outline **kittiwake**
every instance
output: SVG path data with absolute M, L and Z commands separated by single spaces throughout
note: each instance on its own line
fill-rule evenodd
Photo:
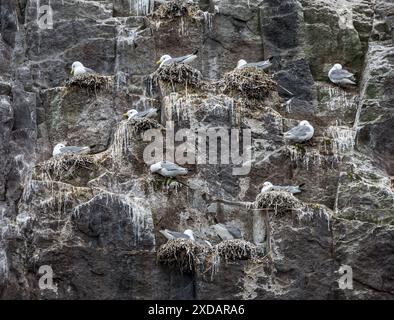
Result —
M 80 62 L 77 61 L 72 64 L 71 73 L 71 74 L 75 76 L 87 73 L 95 73 L 95 71 L 89 68 L 82 66 L 84 65 Z
M 54 147 L 53 151 L 53 155 L 54 157 L 59 155 L 68 154 L 83 154 L 88 153 L 91 149 L 91 147 L 87 146 L 83 147 L 73 146 L 65 146 L 64 144 L 60 143 L 59 143 Z
M 353 81 L 354 79 L 354 74 L 344 69 L 342 69 L 342 65 L 340 64 L 335 64 L 330 70 L 328 73 L 328 76 L 331 82 L 332 82 L 339 85 L 353 85 L 357 84 Z
M 254 68 L 262 70 L 264 70 L 272 66 L 272 63 L 273 57 L 271 57 L 268 59 L 263 61 L 248 63 L 246 60 L 242 59 L 238 61 L 236 69 L 249 68 Z
M 273 185 L 271 182 L 267 181 L 265 182 L 264 182 L 262 190 L 261 188 L 261 193 L 263 193 L 271 191 L 285 191 L 294 194 L 300 193 L 302 192 L 301 187 L 305 184 L 301 184 L 296 186 L 281 186 Z
M 307 121 L 303 120 L 295 127 L 285 133 L 284 134 L 285 139 L 291 140 L 298 143 L 306 142 L 312 138 L 314 133 L 314 129 L 312 125 Z
M 182 63 L 189 63 L 195 60 L 197 57 L 198 50 L 196 50 L 193 54 L 189 54 L 184 56 L 173 58 L 169 55 L 166 55 L 168 54 L 162 56 L 159 61 L 156 62 L 158 65 L 159 63 L 161 68 L 163 65 L 167 65 L 173 63 L 177 63 L 175 64 Z
M 157 173 L 165 177 L 175 177 L 179 175 L 185 175 L 188 173 L 188 169 L 180 166 L 176 164 L 165 160 L 151 165 L 149 170 L 153 173 Z
M 149 109 L 144 111 L 138 112 L 137 110 L 133 109 L 130 110 L 123 114 L 123 115 L 128 117 L 129 120 L 133 118 L 153 118 L 157 116 L 157 109 L 151 108 Z

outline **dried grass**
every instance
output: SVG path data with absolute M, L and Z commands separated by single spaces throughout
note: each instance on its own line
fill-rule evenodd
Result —
M 179 239 L 170 240 L 159 248 L 157 258 L 159 262 L 172 267 L 179 269 L 181 273 L 187 272 L 192 273 L 196 271 L 198 266 L 203 260 L 204 253 L 207 251 L 207 248 L 191 240 Z
M 253 259 L 257 256 L 258 250 L 257 252 L 257 247 L 253 244 L 247 241 L 239 239 L 235 239 L 233 240 L 226 240 L 221 242 L 214 247 L 215 253 L 226 260 L 235 260 L 239 259 L 242 260 Z
M 33 174 L 41 180 L 58 181 L 69 179 L 75 177 L 80 170 L 86 170 L 93 171 L 97 169 L 99 165 L 98 159 L 92 155 L 76 154 L 64 154 L 66 155 L 57 156 L 38 164 L 35 169 L 35 174 Z
M 150 129 L 161 128 L 162 126 L 156 120 L 148 118 L 132 118 L 127 121 L 127 125 L 132 127 L 131 132 L 134 134 L 140 133 Z
M 88 90 L 89 91 L 96 92 L 101 89 L 108 89 L 113 83 L 113 78 L 109 76 L 104 76 L 96 74 L 92 74 L 86 73 L 87 74 L 78 75 L 73 77 L 65 82 L 66 87 L 71 88 L 84 88 Z
M 173 0 L 162 4 L 153 12 L 152 16 L 160 19 L 164 19 L 168 20 L 180 17 L 189 17 L 193 18 L 193 17 L 198 15 L 201 10 L 198 6 L 193 3 L 193 1 L 187 0 Z
M 257 247 L 253 244 L 247 241 L 238 239 L 234 240 L 229 240 L 223 241 L 213 247 L 204 246 L 194 241 L 182 239 L 177 239 L 175 240 L 170 240 L 159 249 L 158 254 L 158 262 L 175 268 L 180 270 L 180 272 L 195 272 L 198 270 L 211 270 L 211 276 L 217 273 L 222 258 L 226 260 L 242 260 L 253 259 L 257 257 L 258 253 Z
M 254 207 L 257 209 L 273 209 L 277 212 L 284 212 L 290 210 L 300 210 L 303 206 L 302 202 L 295 197 L 291 193 L 284 191 L 271 191 L 269 192 L 260 193 L 257 197 L 254 203 Z
M 176 84 L 183 84 L 186 86 L 201 87 L 202 83 L 202 76 L 201 72 L 197 70 L 186 64 L 170 63 L 172 64 L 164 65 L 157 69 L 152 75 L 153 82 L 157 85 L 159 81 L 168 82 L 173 86 Z
M 263 71 L 255 68 L 243 68 L 241 69 L 235 69 L 235 70 L 225 74 L 223 78 L 218 83 L 220 88 L 222 92 L 227 93 L 237 93 L 249 99 L 257 99 L 261 100 L 269 96 L 272 91 L 276 91 L 277 84 Z

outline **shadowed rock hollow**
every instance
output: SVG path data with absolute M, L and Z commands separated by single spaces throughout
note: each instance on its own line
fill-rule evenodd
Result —
M 1 0 L 0 9 L 0 297 L 4 299 L 314 299 L 392 299 L 394 295 L 394 112 L 393 26 L 394 5 L 387 0 L 235 0 L 177 1 L 161 5 L 164 1 L 140 0 L 52 0 L 53 29 L 42 29 L 37 22 L 41 6 L 48 5 L 48 0 Z M 142 138 L 149 128 L 163 133 L 172 123 L 176 129 L 191 129 L 191 133 L 203 129 L 249 129 L 252 137 L 251 170 L 244 175 L 233 175 L 235 165 L 185 164 L 190 173 L 174 185 L 150 173 L 142 155 L 148 143 Z M 160 233 L 161 229 L 178 230 L 192 229 L 198 238 L 208 239 L 214 246 L 210 255 L 203 255 L 189 273 L 160 261 L 157 256 L 166 240 Z M 220 254 L 225 246 L 209 226 L 217 223 L 229 223 L 241 229 L 245 242 L 239 242 L 240 253 L 232 259 Z M 191 65 L 180 70 L 182 76 L 158 74 L 156 62 L 164 53 L 179 57 L 197 50 L 199 56 Z M 282 134 L 305 118 L 315 127 L 315 136 L 305 145 L 286 144 Z M 305 190 L 294 197 L 275 195 L 256 198 L 265 180 L 277 184 L 305 184 Z M 343 89 L 329 82 L 327 72 L 335 62 L 356 74 L 357 87 Z M 51 159 L 53 146 L 64 141 L 69 144 L 94 146 L 92 155 Z M 258 61 L 274 55 L 273 66 L 266 75 L 253 70 L 233 71 L 239 59 Z M 122 114 L 130 109 L 144 110 L 152 107 L 159 109 L 157 121 L 138 123 L 122 120 Z M 73 61 L 79 61 L 102 75 L 80 80 L 70 79 L 70 68 Z M 56 290 L 39 289 L 39 268 L 44 265 L 52 266 Z M 353 268 L 353 290 L 340 290 L 338 270 L 343 264 Z M 178 248 L 163 248 L 190 259 L 194 247 L 190 243 Z M 245 255 L 246 248 L 253 248 L 253 254 Z

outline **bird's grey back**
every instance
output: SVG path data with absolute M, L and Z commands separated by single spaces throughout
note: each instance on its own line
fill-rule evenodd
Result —
M 66 146 L 60 149 L 61 154 L 62 153 L 79 153 L 84 152 L 90 150 L 90 148 L 88 147 L 84 147 L 70 146 Z
M 182 171 L 186 170 L 185 168 L 181 167 L 178 165 L 174 163 L 167 161 L 163 161 L 161 165 L 162 165 L 162 167 L 169 171 Z
M 264 61 L 248 63 L 247 64 L 242 67 L 252 67 L 257 68 L 263 70 L 264 70 L 268 68 L 272 65 L 270 61 L 266 60 L 267 61 Z
M 304 126 L 298 125 L 287 132 L 286 135 L 291 136 L 297 137 L 301 137 L 309 133 L 310 133 L 311 129 L 307 126 Z
M 333 70 L 330 75 L 331 78 L 337 80 L 338 80 L 346 78 L 351 78 L 355 75 L 344 69 L 336 69 L 338 70 Z

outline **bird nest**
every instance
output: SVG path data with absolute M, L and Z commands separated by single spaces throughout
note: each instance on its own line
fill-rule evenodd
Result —
M 135 117 L 137 118 L 132 118 L 128 120 L 127 121 L 127 125 L 132 127 L 132 131 L 134 134 L 145 131 L 151 129 L 161 128 L 162 127 L 156 120 L 148 118 L 141 118 Z
M 199 265 L 203 259 L 201 256 L 205 254 L 206 249 L 205 247 L 191 240 L 179 239 L 170 240 L 159 248 L 157 258 L 160 263 L 173 267 L 178 268 L 183 274 L 184 272 L 193 273 L 196 269 L 197 265 Z
M 202 83 L 202 76 L 201 72 L 197 70 L 186 64 L 170 63 L 172 64 L 164 65 L 159 68 L 152 75 L 154 83 L 156 84 L 160 81 L 171 83 L 172 87 L 176 84 L 185 84 L 186 86 L 190 85 L 196 87 L 200 87 Z
M 243 260 L 252 259 L 257 257 L 258 252 L 257 247 L 253 244 L 247 241 L 238 239 L 232 240 L 226 240 L 221 242 L 215 246 L 216 253 L 215 254 L 221 257 L 225 258 L 225 260 L 238 260 L 236 259 Z
M 290 210 L 300 210 L 303 206 L 300 200 L 299 200 L 292 194 L 288 192 L 284 191 L 271 191 L 269 192 L 265 192 L 258 195 L 254 203 L 254 207 L 260 209 L 273 209 L 277 212 L 282 212 Z
M 243 68 L 241 69 L 237 69 L 224 75 L 223 79 L 220 80 L 219 85 L 221 89 L 224 93 L 232 93 L 236 92 L 250 99 L 263 99 L 269 96 L 272 91 L 276 91 L 276 82 L 271 79 L 264 71 L 253 68 Z
M 193 17 L 197 15 L 201 11 L 199 7 L 192 2 L 194 1 L 186 0 L 174 0 L 161 4 L 153 13 L 153 17 L 156 17 L 160 19 L 172 19 L 180 17 Z
M 73 88 L 73 87 L 82 88 L 88 89 L 90 91 L 94 91 L 95 92 L 100 89 L 108 89 L 108 87 L 112 84 L 113 78 L 109 76 L 104 76 L 96 74 L 92 74 L 86 73 L 87 74 L 78 75 L 73 77 L 65 82 L 66 87 Z
M 81 171 L 85 170 L 92 171 L 96 170 L 99 164 L 97 158 L 91 155 L 75 154 L 64 154 L 66 155 L 57 156 L 52 158 L 37 165 L 35 169 L 35 176 L 41 180 L 59 181 L 72 178 L 78 175 Z

